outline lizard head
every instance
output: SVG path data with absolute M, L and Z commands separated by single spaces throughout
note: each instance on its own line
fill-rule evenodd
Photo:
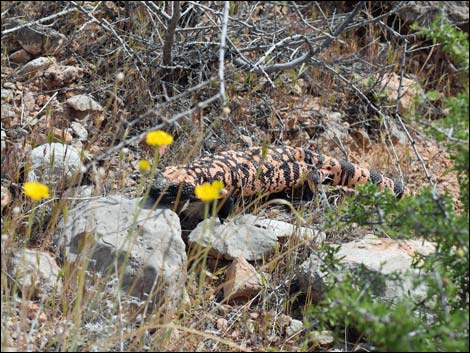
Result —
M 161 171 L 157 171 L 153 184 L 151 185 L 150 194 L 153 198 L 157 199 L 161 198 L 161 202 L 168 202 L 175 201 L 178 196 L 180 200 L 191 200 L 195 198 L 194 189 L 194 185 L 188 182 L 184 181 L 176 181 L 172 180 L 168 177 Z

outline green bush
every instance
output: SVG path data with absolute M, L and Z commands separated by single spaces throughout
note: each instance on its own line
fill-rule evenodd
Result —
M 469 351 L 469 223 L 468 181 L 469 167 L 468 128 L 468 39 L 466 34 L 458 31 L 442 18 L 438 18 L 429 29 L 419 31 L 427 38 L 438 42 L 465 74 L 462 83 L 465 91 L 447 100 L 447 118 L 440 122 L 436 137 L 446 141 L 446 145 L 454 161 L 460 187 L 460 200 L 463 206 L 459 212 L 455 210 L 452 199 L 447 195 L 439 195 L 434 188 L 425 189 L 418 195 L 405 198 L 398 203 L 390 192 L 378 193 L 375 185 L 364 186 L 359 196 L 344 203 L 337 213 L 331 215 L 328 222 L 334 229 L 350 227 L 352 223 L 374 227 L 376 233 L 382 232 L 396 238 L 419 238 L 434 242 L 437 250 L 429 256 L 417 255 L 412 267 L 421 269 L 421 274 L 415 285 L 426 285 L 426 298 L 417 302 L 411 297 L 403 297 L 392 305 L 380 298 L 375 297 L 361 277 L 347 272 L 339 279 L 337 275 L 339 263 L 331 257 L 331 249 L 325 259 L 325 268 L 328 272 L 324 301 L 310 310 L 308 318 L 322 328 L 334 328 L 339 340 L 344 338 L 344 332 L 349 334 L 347 340 L 354 343 L 355 337 L 359 342 L 363 336 L 373 350 L 390 351 Z

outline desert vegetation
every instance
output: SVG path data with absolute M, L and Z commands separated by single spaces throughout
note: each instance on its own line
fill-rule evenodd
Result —
M 190 1 L 68 2 L 2 1 L 1 210 L 1 275 L 2 351 L 402 351 L 469 351 L 469 322 L 468 83 L 468 2 L 216 2 Z M 215 181 L 197 187 L 192 205 L 167 206 L 150 196 L 150 186 L 165 166 L 181 165 L 229 150 L 241 151 L 257 147 L 284 146 L 300 147 L 377 171 L 404 184 L 409 192 L 401 199 L 371 183 L 352 189 L 308 183 L 312 197 L 258 195 L 237 199 L 223 225 L 217 219 L 227 186 Z M 235 240 L 220 245 L 212 239 L 221 234 Z

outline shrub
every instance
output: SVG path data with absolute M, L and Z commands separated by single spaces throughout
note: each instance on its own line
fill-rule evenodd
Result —
M 456 30 L 444 18 L 438 18 L 429 29 L 420 30 L 420 34 L 439 43 L 465 74 L 462 83 L 465 91 L 447 100 L 447 118 L 437 122 L 436 137 L 446 141 L 446 145 L 454 161 L 460 187 L 460 200 L 463 206 L 460 212 L 456 211 L 451 198 L 447 195 L 439 195 L 434 188 L 426 188 L 418 195 L 397 202 L 390 193 L 378 193 L 375 185 L 363 186 L 360 196 L 345 202 L 326 224 L 331 224 L 335 229 L 348 227 L 353 223 L 375 227 L 375 232 L 382 232 L 396 238 L 421 238 L 435 243 L 437 251 L 427 256 L 417 254 L 412 266 L 422 270 L 416 286 L 425 285 L 427 289 L 425 299 L 417 302 L 410 297 L 403 297 L 392 305 L 373 295 L 360 276 L 347 273 L 339 280 L 335 275 L 340 265 L 332 258 L 330 250 L 325 257 L 325 268 L 328 272 L 325 299 L 320 305 L 311 308 L 308 318 L 323 328 L 335 327 L 338 337 L 344 337 L 343 329 L 349 334 L 348 342 L 358 334 L 363 335 L 374 350 L 393 351 L 469 351 L 469 234 L 468 180 L 469 168 L 468 123 L 468 36 Z

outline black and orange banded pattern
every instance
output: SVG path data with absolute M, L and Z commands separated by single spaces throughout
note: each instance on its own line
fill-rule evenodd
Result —
M 216 180 L 222 181 L 225 186 L 225 195 L 229 194 L 238 197 L 255 195 L 259 193 L 264 194 L 277 193 L 291 190 L 306 183 L 307 179 L 314 175 L 313 179 L 315 183 L 349 187 L 353 189 L 356 185 L 371 182 L 379 185 L 379 190 L 390 189 L 397 197 L 401 197 L 406 191 L 402 184 L 365 168 L 313 152 L 308 149 L 285 146 L 267 148 L 263 153 L 263 147 L 254 147 L 241 151 L 230 150 L 208 157 L 201 158 L 187 165 L 169 166 L 157 173 L 155 180 L 151 187 L 150 195 L 155 198 L 160 198 L 165 201 L 173 201 L 179 193 L 180 200 L 195 200 L 194 189 L 197 185 Z

